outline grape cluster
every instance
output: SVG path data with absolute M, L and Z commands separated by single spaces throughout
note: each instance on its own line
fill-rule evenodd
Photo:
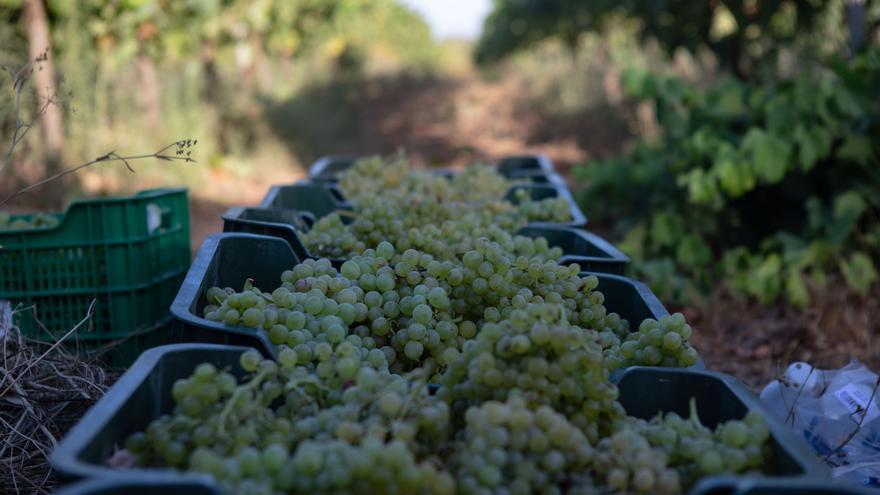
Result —
M 191 377 L 175 381 L 171 391 L 177 407 L 173 415 L 164 415 L 150 424 L 146 431 L 129 436 L 125 447 L 143 464 L 156 464 L 207 473 L 217 478 L 229 493 L 274 493 L 292 490 L 298 493 L 335 493 L 345 489 L 360 493 L 452 493 L 453 480 L 429 463 L 418 461 L 417 456 L 427 458 L 449 435 L 449 406 L 430 394 L 425 380 L 415 376 L 403 377 L 363 364 L 353 379 L 343 384 L 317 376 L 313 366 L 304 366 L 282 356 L 277 361 L 265 360 L 253 349 L 242 354 L 239 367 L 249 374 L 239 383 L 234 376 L 207 363 L 199 365 Z M 367 468 L 384 465 L 378 472 Z
M 359 161 L 341 176 L 340 186 L 354 205 L 354 211 L 339 212 L 322 217 L 302 239 L 313 254 L 338 258 L 360 254 L 384 241 L 391 242 L 399 253 L 413 248 L 442 260 L 471 251 L 473 240 L 483 237 L 508 245 L 513 254 L 520 254 L 519 247 L 524 244 L 525 253 L 541 249 L 522 239 L 514 240 L 513 233 L 531 221 L 564 222 L 571 218 L 568 203 L 562 198 L 531 200 L 524 189 L 517 192 L 515 205 L 503 199 L 503 194 L 513 184 L 489 167 L 473 166 L 447 180 L 430 173 L 411 170 L 403 156 L 385 162 L 378 158 Z M 547 252 L 547 258 L 557 260 L 562 254 L 558 252 Z
M 281 275 L 283 284 L 269 295 L 253 287 L 239 294 L 216 288 L 209 289 L 208 298 L 220 303 L 205 306 L 206 319 L 267 330 L 272 343 L 294 352 L 299 363 L 315 363 L 320 376 L 326 376 L 336 370 L 344 379 L 353 376 L 360 362 L 365 361 L 379 369 L 388 367 L 395 372 L 402 372 L 428 364 L 450 347 L 459 348 L 465 339 L 460 330 L 463 326 L 465 337 L 474 322 L 454 321 L 448 286 L 430 274 L 439 275 L 450 267 L 412 250 L 404 252 L 400 262 L 392 267 L 387 260 L 395 255 L 389 243 L 382 243 L 379 248 L 345 262 L 338 273 L 327 260 L 308 260 Z
M 654 448 L 636 429 L 622 429 L 599 441 L 595 461 L 597 476 L 612 493 L 665 494 L 681 493 L 681 482 L 679 473 L 668 465 L 668 457 L 664 451 Z
M 618 340 L 611 342 L 606 354 L 612 368 L 640 365 L 675 367 L 686 367 L 696 364 L 699 360 L 699 353 L 688 343 L 692 330 L 681 313 L 676 313 L 672 315 L 665 315 L 658 320 L 649 318 L 642 321 L 637 332 L 628 333 L 623 337 L 623 341 Z
M 618 389 L 608 380 L 608 370 L 604 367 L 602 350 L 597 341 L 597 332 L 583 329 L 569 324 L 559 306 L 551 304 L 529 304 L 522 308 L 513 310 L 507 318 L 497 323 L 488 322 L 483 325 L 475 339 L 465 345 L 463 353 L 451 362 L 441 381 L 440 395 L 454 403 L 478 404 L 488 400 L 505 400 L 513 393 L 522 393 L 530 404 L 547 405 L 563 414 L 581 429 L 591 441 L 597 441 L 601 432 L 607 429 L 611 420 L 623 416 L 622 409 L 617 401 Z
M 465 413 L 465 427 L 453 445 L 448 463 L 457 480 L 459 492 L 465 494 L 492 493 L 508 493 L 512 495 L 526 495 L 534 493 L 559 493 L 562 486 L 576 492 L 579 486 L 588 487 L 592 484 L 588 474 L 593 464 L 594 450 L 581 430 L 549 406 L 530 407 L 524 398 L 513 394 L 505 401 L 487 401 L 478 406 L 472 406 Z
M 515 192 L 516 206 L 515 206 L 517 216 L 525 219 L 530 222 L 564 223 L 571 220 L 571 213 L 568 202 L 561 198 L 549 198 L 541 200 L 535 200 L 530 197 L 525 189 L 520 189 Z
M 651 445 L 665 453 L 671 465 L 676 467 L 687 481 L 694 481 L 703 476 L 728 472 L 736 473 L 760 469 L 767 460 L 767 444 L 769 433 L 764 418 L 758 413 L 754 411 L 748 413 L 743 420 L 731 420 L 720 424 L 713 430 L 705 426 L 701 423 L 697 414 L 695 400 L 691 400 L 690 409 L 690 417 L 686 419 L 675 413 L 657 416 L 649 422 L 634 420 L 630 428 L 641 432 Z
M 485 165 L 473 165 L 455 174 L 448 179 L 428 171 L 419 171 L 413 169 L 403 153 L 399 153 L 385 160 L 377 156 L 358 160 L 347 170 L 339 175 L 339 185 L 348 198 L 358 203 L 364 199 L 391 193 L 396 196 L 430 197 L 442 202 L 478 202 L 495 200 L 503 196 L 510 188 L 512 184 L 492 167 Z
M 210 288 L 207 293 L 208 304 L 204 309 L 205 317 L 210 320 L 265 330 L 274 344 L 293 350 L 301 363 L 315 362 L 323 376 L 335 369 L 345 377 L 352 376 L 359 361 L 368 361 L 375 367 L 389 366 L 393 372 L 402 372 L 426 365 L 446 366 L 476 334 L 479 325 L 498 322 L 530 304 L 557 305 L 561 317 L 580 333 L 588 330 L 607 355 L 600 363 L 612 369 L 625 361 L 619 354 L 621 340 L 628 337 L 629 323 L 614 313 L 606 313 L 603 293 L 596 291 L 598 280 L 595 276 L 581 277 L 577 265 L 564 266 L 542 257 L 547 241 L 536 239 L 532 257 L 512 257 L 501 244 L 483 238 L 473 241 L 473 249 L 451 260 L 439 261 L 429 254 L 409 249 L 398 255 L 388 241 L 344 263 L 338 273 L 327 260 L 307 260 L 282 274 L 280 287 L 269 294 L 249 285 L 239 294 L 230 289 Z
M 42 213 L 34 214 L 30 219 L 20 218 L 13 219 L 7 212 L 0 211 L 0 231 L 7 230 L 17 230 L 55 227 L 59 224 L 59 220 L 56 216 Z

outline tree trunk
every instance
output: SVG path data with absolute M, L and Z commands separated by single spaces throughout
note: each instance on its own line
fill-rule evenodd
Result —
M 23 19 L 28 39 L 30 61 L 36 61 L 33 72 L 33 80 L 37 95 L 37 109 L 42 108 L 50 98 L 56 98 L 57 88 L 49 27 L 43 0 L 23 0 Z M 44 158 L 45 168 L 42 172 L 43 178 L 58 174 L 62 169 L 63 159 L 64 133 L 61 109 L 54 103 L 47 106 L 42 116 L 38 117 L 46 154 Z M 44 203 L 49 204 L 62 201 L 59 181 L 53 181 L 47 185 L 43 191 Z
M 262 37 L 260 33 L 253 31 L 251 35 L 251 39 L 254 52 L 253 57 L 253 63 L 257 84 L 258 91 L 262 94 L 267 94 L 271 88 L 272 79 L 271 68 L 265 51 Z
M 160 83 L 155 63 L 153 59 L 142 50 L 136 57 L 136 64 L 139 80 L 138 102 L 145 124 L 150 128 L 154 128 L 159 125 L 160 115 Z
M 204 101 L 213 104 L 219 105 L 221 96 L 221 83 L 219 75 L 217 71 L 215 60 L 215 44 L 213 40 L 209 39 L 204 39 L 201 45 L 200 56 L 202 64 L 202 73 L 204 83 L 202 87 L 201 96 Z

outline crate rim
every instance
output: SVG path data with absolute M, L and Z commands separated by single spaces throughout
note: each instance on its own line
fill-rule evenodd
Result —
M 55 212 L 46 212 L 46 214 L 57 216 L 59 223 L 53 226 L 44 227 L 0 230 L 0 238 L 7 235 L 12 235 L 54 231 L 62 228 L 65 221 L 71 209 L 79 205 L 104 204 L 122 203 L 140 199 L 149 199 L 184 192 L 188 192 L 188 188 L 184 187 L 179 187 L 175 188 L 156 188 L 143 190 L 136 193 L 125 196 L 116 196 L 103 198 L 99 197 L 78 199 L 70 202 L 63 210 Z M 40 212 L 25 213 L 10 216 L 12 218 L 30 217 Z M 0 246 L 0 251 L 4 250 L 1 244 Z M 138 240 L 145 240 L 148 238 L 143 238 Z
M 169 480 L 180 480 L 181 473 L 171 468 L 144 468 L 116 469 L 102 465 L 98 466 L 80 460 L 79 455 L 89 442 L 97 428 L 101 428 L 108 424 L 114 415 L 135 392 L 137 386 L 147 381 L 150 374 L 167 354 L 192 350 L 244 352 L 253 348 L 249 347 L 207 343 L 180 343 L 158 346 L 145 350 L 100 399 L 93 404 L 57 445 L 53 450 L 49 459 L 52 468 L 67 476 L 75 478 L 125 478 L 135 475 L 148 475 L 152 478 L 165 477 Z
M 827 480 L 831 471 L 819 459 L 802 439 L 798 438 L 762 401 L 741 382 L 731 375 L 722 372 L 690 368 L 676 368 L 641 366 L 631 366 L 623 369 L 616 384 L 630 376 L 637 376 L 649 372 L 653 374 L 660 373 L 668 375 L 695 375 L 707 377 L 719 381 L 749 410 L 757 410 L 763 415 L 767 423 L 768 429 L 775 438 L 786 447 L 792 457 L 805 472 L 801 475 L 769 477 L 770 476 L 738 477 L 740 481 L 744 479 L 767 480 L 775 480 L 784 483 L 794 480 Z M 708 477 L 702 481 L 709 481 Z
M 52 492 L 56 495 L 91 495 L 95 493 L 101 493 L 111 490 L 127 493 L 126 489 L 133 487 L 152 490 L 156 493 L 164 489 L 184 489 L 188 492 L 194 488 L 205 494 L 221 494 L 215 480 L 210 475 L 193 473 L 189 474 L 181 473 L 170 477 L 165 473 L 157 473 L 156 475 L 144 476 L 133 476 L 117 477 L 116 475 L 97 478 L 88 478 L 64 485 Z
M 274 357 L 276 353 L 275 346 L 271 344 L 266 331 L 246 327 L 239 325 L 232 326 L 209 320 L 197 314 L 193 309 L 198 303 L 199 292 L 211 263 L 224 240 L 236 238 L 259 240 L 282 244 L 290 251 L 291 259 L 297 260 L 298 258 L 289 243 L 280 237 L 236 232 L 225 232 L 210 235 L 203 241 L 171 305 L 171 312 L 176 319 L 185 323 L 195 325 L 208 330 L 241 335 L 259 340 L 264 347 L 267 354 Z M 596 275 L 599 279 L 613 280 L 632 287 L 648 308 L 653 317 L 659 318 L 670 313 L 646 284 L 626 276 L 603 272 L 581 271 L 578 276 Z M 701 360 L 698 366 L 703 365 Z
M 125 403 L 159 366 L 163 358 L 174 353 L 194 351 L 246 352 L 254 347 L 202 343 L 185 343 L 159 346 L 145 351 L 106 393 L 83 416 L 55 447 L 50 456 L 51 466 L 63 475 L 75 479 L 98 479 L 110 481 L 131 480 L 145 475 L 156 481 L 200 481 L 205 475 L 182 473 L 172 468 L 139 468 L 116 469 L 79 460 L 79 456 L 91 441 L 97 429 L 103 428 L 110 422 Z M 819 482 L 828 480 L 828 470 L 799 438 L 769 412 L 759 399 L 734 377 L 723 373 L 701 370 L 641 366 L 628 368 L 625 375 L 637 375 L 641 373 L 657 373 L 708 376 L 720 382 L 749 410 L 758 410 L 766 417 L 771 434 L 802 467 L 804 474 L 791 476 L 739 476 L 725 475 L 704 477 L 695 485 L 691 493 L 700 493 L 696 488 L 702 485 L 717 486 L 721 484 L 739 487 L 739 483 L 751 481 L 757 483 L 772 482 L 784 484 L 794 482 Z

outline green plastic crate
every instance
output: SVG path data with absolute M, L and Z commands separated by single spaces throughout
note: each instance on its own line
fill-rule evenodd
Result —
M 247 347 L 206 344 L 174 344 L 147 350 L 70 431 L 53 451 L 50 461 L 57 473 L 64 479 L 99 478 L 121 480 L 135 480 L 147 477 L 156 481 L 195 480 L 194 475 L 182 475 L 171 469 L 141 468 L 118 470 L 106 466 L 105 462 L 131 433 L 144 430 L 151 421 L 173 410 L 171 390 L 175 380 L 190 376 L 197 364 L 208 362 L 242 377 L 243 373 L 238 363 L 239 356 Z M 701 420 L 710 425 L 727 419 L 743 417 L 748 409 L 762 410 L 761 402 L 730 376 L 707 372 L 650 368 L 631 368 L 618 383 L 621 403 L 628 413 L 639 417 L 650 418 L 661 412 L 674 411 L 685 414 L 690 397 L 697 397 Z M 768 415 L 773 448 L 773 460 L 780 468 L 780 480 L 797 481 L 812 477 L 819 480 L 828 473 L 812 455 L 808 447 L 785 426 Z M 716 486 L 728 486 L 743 478 L 707 478 Z
M 357 155 L 327 155 L 319 158 L 310 166 L 308 176 L 310 180 L 334 182 L 338 180 L 338 174 L 350 168 L 359 158 Z
M 266 332 L 240 326 L 231 326 L 202 318 L 206 292 L 211 286 L 232 287 L 239 291 L 247 279 L 252 279 L 255 286 L 268 289 L 280 286 L 281 273 L 299 263 L 299 259 L 286 241 L 280 238 L 238 233 L 225 233 L 210 236 L 204 240 L 180 289 L 171 305 L 171 311 L 175 318 L 175 330 L 180 337 L 177 341 L 194 342 L 219 342 L 256 347 L 266 355 L 275 356 L 275 347 L 268 339 Z
M 194 342 L 203 341 L 218 342 L 216 334 L 227 335 L 229 343 L 252 346 L 262 349 L 266 355 L 274 355 L 275 351 L 265 331 L 211 321 L 201 316 L 205 305 L 205 293 L 211 286 L 232 287 L 239 290 L 248 278 L 253 279 L 254 285 L 264 290 L 270 290 L 280 285 L 280 274 L 299 263 L 299 259 L 289 244 L 281 238 L 249 234 L 225 233 L 209 236 L 203 243 L 172 305 L 171 311 L 177 319 L 182 341 Z M 659 318 L 669 313 L 646 285 L 622 276 L 604 273 L 581 272 L 583 277 L 594 273 L 599 279 L 598 290 L 603 293 L 608 311 L 617 313 L 635 327 L 646 318 Z
M 160 189 L 147 191 L 128 197 L 93 199 L 74 202 L 59 218 L 60 224 L 54 227 L 0 232 L 0 298 L 34 310 L 17 312 L 17 323 L 24 334 L 42 340 L 51 341 L 62 335 L 82 320 L 91 301 L 95 299 L 94 318 L 75 334 L 80 345 L 96 347 L 108 341 L 125 337 L 134 332 L 155 328 L 171 320 L 167 309 L 186 273 L 190 258 L 188 203 L 186 189 Z M 42 330 L 36 318 L 47 328 Z

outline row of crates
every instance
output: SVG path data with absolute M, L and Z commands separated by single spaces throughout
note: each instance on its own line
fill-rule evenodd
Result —
M 110 364 L 129 368 L 121 378 L 60 442 L 50 458 L 56 474 L 66 485 L 61 493 L 85 495 L 164 492 L 218 494 L 218 488 L 210 478 L 160 469 L 115 469 L 105 463 L 126 437 L 172 409 L 171 387 L 176 380 L 190 375 L 197 364 L 207 362 L 242 373 L 236 359 L 245 348 L 255 348 L 269 358 L 276 352 L 265 331 L 213 322 L 202 317 L 207 289 L 214 286 L 241 287 L 250 278 L 257 287 L 271 288 L 278 284 L 279 273 L 312 256 L 299 236 L 325 214 L 352 207 L 336 184 L 337 174 L 351 166 L 357 157 L 326 157 L 313 164 L 308 179 L 271 188 L 259 206 L 230 208 L 224 215 L 224 232 L 207 237 L 191 265 L 186 190 L 151 190 L 129 198 L 90 200 L 73 204 L 53 228 L 0 232 L 0 297 L 16 303 L 16 321 L 26 335 L 49 341 L 78 323 L 93 299 L 95 318 L 73 337 L 88 351 L 109 349 Z M 636 326 L 645 318 L 660 318 L 669 312 L 645 285 L 622 275 L 629 259 L 611 244 L 585 229 L 587 220 L 548 158 L 539 155 L 510 157 L 500 161 L 499 172 L 512 179 L 533 198 L 561 197 L 569 201 L 573 220 L 564 224 L 531 224 L 517 233 L 532 237 L 543 237 L 564 252 L 563 263 L 576 263 L 598 278 L 607 308 Z M 628 414 L 646 419 L 671 410 L 687 416 L 690 398 L 696 397 L 700 417 L 709 426 L 765 408 L 753 393 L 731 376 L 704 370 L 701 364 L 689 369 L 631 367 L 611 375 L 620 392 L 620 401 Z M 858 495 L 860 489 L 828 485 L 828 471 L 802 439 L 794 437 L 788 427 L 767 412 L 775 477 L 707 477 L 690 492 L 695 495 L 724 494 L 754 495 L 800 493 L 819 495 Z M 330 260 L 339 266 L 344 260 Z

